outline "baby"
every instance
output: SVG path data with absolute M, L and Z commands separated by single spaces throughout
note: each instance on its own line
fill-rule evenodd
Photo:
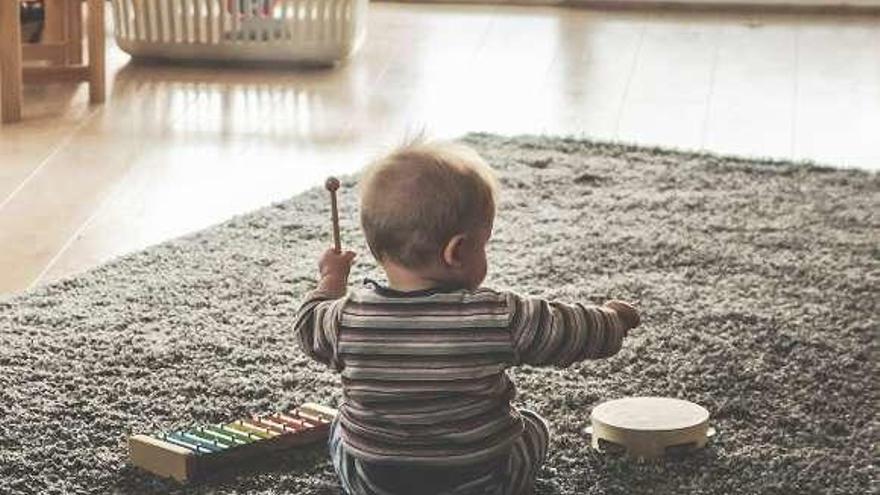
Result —
M 327 250 L 319 260 L 320 280 L 317 288 L 306 296 L 296 318 L 295 330 L 303 352 L 341 373 L 344 400 L 330 434 L 330 454 L 345 491 L 348 495 L 507 494 L 531 493 L 537 471 L 545 459 L 551 435 L 546 421 L 535 412 L 510 406 L 516 391 L 504 369 L 521 364 L 563 367 L 582 360 L 608 357 L 618 352 L 628 331 L 639 325 L 639 313 L 628 304 L 613 300 L 602 306 L 572 305 L 480 287 L 487 272 L 486 246 L 491 236 L 496 206 L 496 184 L 490 169 L 474 150 L 452 143 L 414 143 L 401 148 L 369 166 L 361 182 L 361 223 L 369 248 L 388 278 L 385 285 L 368 279 L 362 288 L 347 291 L 347 278 L 355 253 Z

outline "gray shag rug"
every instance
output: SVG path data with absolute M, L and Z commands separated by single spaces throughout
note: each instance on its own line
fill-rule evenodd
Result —
M 519 387 L 518 403 L 540 412 L 551 420 L 556 439 L 536 487 L 539 494 L 730 493 L 863 494 L 878 489 L 877 342 L 880 292 L 880 178 L 877 174 L 541 137 L 504 138 L 479 134 L 466 137 L 497 170 L 503 189 L 487 285 L 575 301 L 614 297 L 638 301 L 645 321 L 615 358 L 559 369 L 517 368 L 512 373 Z M 309 400 L 335 405 L 340 398 L 338 377 L 306 359 L 296 346 L 290 323 L 300 296 L 313 285 L 316 255 L 328 244 L 328 206 L 325 191 L 316 188 L 294 198 L 184 238 L 133 254 L 77 277 L 0 300 L 0 493 L 79 494 L 134 493 L 334 494 L 339 488 L 322 446 L 265 459 L 190 488 L 141 473 L 127 464 L 126 436 L 282 409 Z M 683 397 L 708 407 L 718 433 L 708 448 L 693 455 L 652 465 L 592 452 L 584 433 L 591 408 L 606 400 L 635 394 Z M 361 253 L 352 280 L 378 275 L 358 230 L 354 179 L 347 179 L 341 197 L 344 243 Z

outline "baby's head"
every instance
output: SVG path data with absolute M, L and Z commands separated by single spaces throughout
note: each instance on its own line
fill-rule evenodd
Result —
M 441 285 L 464 288 L 476 288 L 482 283 L 487 271 L 485 247 L 491 233 L 495 212 L 496 183 L 491 170 L 475 151 L 463 145 L 443 142 L 419 142 L 406 145 L 374 162 L 367 170 L 361 182 L 361 223 L 371 252 L 389 275 L 401 272 Z

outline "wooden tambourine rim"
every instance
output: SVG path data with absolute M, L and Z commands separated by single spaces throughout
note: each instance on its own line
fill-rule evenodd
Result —
M 591 414 L 591 426 L 584 431 L 591 436 L 593 449 L 603 451 L 600 440 L 621 446 L 630 457 L 649 459 L 656 459 L 662 457 L 667 453 L 667 449 L 685 446 L 686 449 L 703 447 L 717 432 L 708 424 L 709 414 L 705 408 L 691 402 L 677 399 L 654 397 L 632 397 L 604 403 L 596 407 Z M 652 402 L 663 404 L 673 403 L 676 407 L 690 409 L 692 423 L 688 424 L 686 420 L 676 423 L 675 418 L 664 418 L 669 426 L 679 426 L 667 428 L 627 427 L 627 421 L 616 422 L 612 420 L 606 422 L 599 418 L 595 411 L 603 406 L 610 407 L 621 406 L 622 401 L 642 402 L 649 406 Z M 643 418 L 636 417 L 628 426 L 643 420 Z

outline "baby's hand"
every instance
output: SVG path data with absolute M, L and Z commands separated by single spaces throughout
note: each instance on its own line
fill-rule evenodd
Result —
M 338 253 L 332 248 L 328 248 L 322 255 L 319 261 L 319 272 L 321 278 L 319 288 L 323 291 L 329 292 L 333 294 L 344 294 L 350 269 L 356 254 L 350 250 L 342 253 Z
M 640 323 L 640 316 L 638 310 L 631 305 L 625 302 L 617 300 L 610 300 L 603 305 L 615 311 L 616 311 L 627 327 L 628 330 L 638 327 Z

